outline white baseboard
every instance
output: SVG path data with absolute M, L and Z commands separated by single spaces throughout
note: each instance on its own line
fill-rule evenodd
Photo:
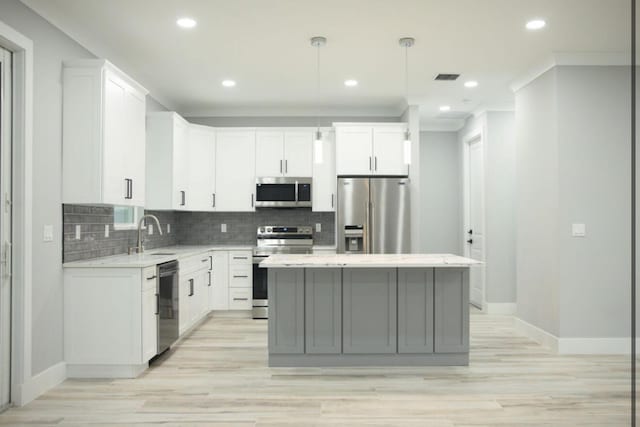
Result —
M 515 317 L 515 326 L 517 330 L 540 344 L 549 348 L 556 353 L 561 354 L 603 355 L 628 355 L 631 351 L 631 347 L 630 338 L 618 337 L 576 338 L 559 338 L 552 334 L 519 318 Z
M 136 378 L 149 367 L 147 362 L 146 364 L 134 365 L 67 365 L 67 374 L 69 378 Z
M 12 402 L 17 406 L 23 406 L 30 402 L 62 382 L 66 379 L 66 365 L 64 361 L 57 364 L 34 376 L 23 383 L 14 387 L 12 391 Z
M 491 303 L 485 302 L 485 310 L 486 314 L 501 315 L 516 315 L 516 303 Z

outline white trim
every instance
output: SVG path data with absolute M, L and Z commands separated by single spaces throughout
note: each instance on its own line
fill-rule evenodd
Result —
M 519 318 L 515 317 L 515 327 L 517 331 L 546 347 L 550 348 L 554 352 L 558 354 L 606 355 L 628 355 L 631 351 L 631 344 L 630 337 L 606 337 L 584 338 L 577 337 L 559 338 L 552 334 Z
M 466 119 L 439 119 L 427 118 L 425 117 L 420 119 L 420 132 L 456 132 L 463 128 L 466 122 Z
M 485 302 L 485 310 L 484 310 L 487 314 L 498 315 L 515 315 L 517 311 L 517 307 L 516 303 L 491 303 Z
M 563 52 L 552 54 L 518 78 L 509 86 L 514 93 L 518 91 L 549 70 L 556 66 L 621 66 L 630 65 L 630 54 L 619 52 Z
M 136 378 L 148 368 L 148 362 L 144 364 L 132 365 L 102 365 L 98 364 L 92 365 L 67 365 L 67 378 L 103 378 L 107 379 L 118 378 Z
M 34 376 L 22 384 L 18 385 L 15 389 L 17 396 L 12 396 L 13 400 L 16 401 L 23 402 L 21 405 L 28 403 L 52 388 L 58 385 L 66 379 L 66 365 L 63 361 L 50 367 L 44 371 Z
M 339 117 L 343 116 L 350 117 L 400 117 L 403 113 L 403 109 L 394 106 L 388 107 L 320 107 L 320 109 L 303 106 L 297 106 L 283 107 L 274 105 L 263 107 L 243 107 L 231 106 L 207 109 L 205 110 L 190 110 L 180 111 L 180 114 L 185 117 L 274 117 L 287 116 L 298 117 Z
M 33 45 L 32 41 L 4 23 L 0 21 L 0 46 L 13 52 L 14 104 L 13 131 L 13 254 L 12 337 L 12 404 L 23 405 L 35 396 L 24 392 L 26 386 L 28 391 L 35 389 L 27 387 L 36 379 L 32 375 L 32 175 L 33 107 Z

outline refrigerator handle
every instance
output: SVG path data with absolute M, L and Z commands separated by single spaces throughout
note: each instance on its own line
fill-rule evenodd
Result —
M 370 209 L 371 205 L 370 201 L 366 201 L 366 219 L 365 224 L 363 228 L 363 253 L 367 254 L 371 252 L 370 249 L 369 229 L 370 223 L 370 216 L 371 214 Z

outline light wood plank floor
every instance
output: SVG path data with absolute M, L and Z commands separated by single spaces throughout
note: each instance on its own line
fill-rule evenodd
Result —
M 471 322 L 472 346 L 470 367 L 390 368 L 267 368 L 266 322 L 247 319 L 211 318 L 139 378 L 132 380 L 68 380 L 25 407 L 11 409 L 0 416 L 1 425 L 177 425 L 284 426 L 330 425 L 351 426 L 444 426 L 515 425 L 591 426 L 630 425 L 628 357 L 618 356 L 558 356 L 515 332 L 512 317 L 484 315 L 472 310 Z

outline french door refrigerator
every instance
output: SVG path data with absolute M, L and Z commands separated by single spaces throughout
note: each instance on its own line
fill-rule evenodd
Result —
M 406 178 L 359 178 L 338 178 L 337 201 L 338 253 L 357 253 L 366 254 L 371 253 L 378 254 L 411 253 L 410 235 L 410 180 Z

